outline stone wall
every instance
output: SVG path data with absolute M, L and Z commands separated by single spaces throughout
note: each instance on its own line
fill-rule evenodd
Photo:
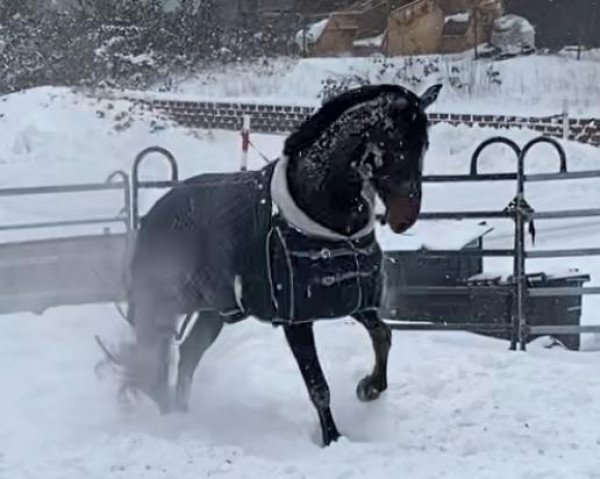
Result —
M 275 134 L 286 134 L 293 130 L 313 112 L 315 108 L 306 106 L 266 105 L 250 103 L 195 101 L 141 100 L 145 107 L 166 115 L 182 125 L 194 128 L 241 130 L 243 115 L 251 115 L 251 130 L 258 133 Z M 563 115 L 541 117 L 527 117 L 496 115 L 429 113 L 429 118 L 432 124 L 443 123 L 458 125 L 477 126 L 501 129 L 508 128 L 527 128 L 538 131 L 542 134 L 555 137 L 563 137 Z M 585 119 L 568 118 L 568 139 L 594 145 L 600 147 L 600 119 L 589 118 Z

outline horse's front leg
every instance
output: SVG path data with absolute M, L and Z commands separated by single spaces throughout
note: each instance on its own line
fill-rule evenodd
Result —
M 306 385 L 311 400 L 317 411 L 319 417 L 324 445 L 329 445 L 332 441 L 336 441 L 340 436 L 332 416 L 330 408 L 330 391 L 319 362 L 315 345 L 312 323 L 288 326 L 284 327 L 286 338 L 296 360 Z
M 381 392 L 387 389 L 387 368 L 388 356 L 391 345 L 391 329 L 379 318 L 378 314 L 374 309 L 355 314 L 354 318 L 366 328 L 370 336 L 374 350 L 375 360 L 375 365 L 372 373 L 364 378 L 358 383 L 357 390 L 357 396 L 360 401 L 370 401 L 378 398 Z

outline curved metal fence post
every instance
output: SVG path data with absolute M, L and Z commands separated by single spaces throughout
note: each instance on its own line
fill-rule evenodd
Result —
M 560 173 L 567 173 L 566 153 L 560 144 L 556 139 L 544 136 L 540 136 L 528 142 L 523 148 L 519 156 L 517 181 L 518 187 L 515 211 L 515 280 L 517 284 L 516 293 L 516 312 L 518 320 L 518 334 L 520 350 L 526 350 L 526 346 L 529 333 L 529 329 L 525 312 L 527 296 L 527 280 L 525 268 L 525 260 L 526 256 L 525 247 L 525 224 L 528 220 L 525 208 L 524 185 L 525 181 L 524 164 L 525 159 L 532 147 L 540 143 L 548 143 L 554 146 L 558 153 L 560 164 Z
M 132 215 L 131 208 L 131 188 L 130 179 L 129 175 L 125 172 L 121 170 L 117 170 L 109 175 L 110 176 L 106 179 L 106 183 L 114 183 L 114 179 L 120 178 L 123 185 L 124 201 L 124 209 L 126 220 L 126 228 L 129 232 L 129 230 L 133 229 Z
M 514 307 L 512 308 L 513 314 L 512 326 L 513 330 L 511 337 L 510 349 L 516 349 L 516 338 L 521 338 L 521 323 L 524 316 L 524 288 L 526 278 L 524 273 L 525 269 L 525 253 L 524 248 L 525 242 L 524 225 L 525 221 L 519 206 L 522 202 L 524 194 L 524 173 L 522 151 L 518 144 L 509 138 L 500 136 L 487 139 L 478 145 L 471 158 L 470 173 L 471 176 L 478 176 L 478 163 L 480 156 L 484 149 L 493 144 L 504 144 L 511 148 L 517 158 L 517 193 L 513 218 L 515 222 L 514 257 L 513 270 L 514 292 L 512 299 Z
M 559 173 L 567 173 L 567 163 L 566 154 L 562 145 L 554 138 L 545 136 L 541 136 L 535 138 L 531 140 L 523 147 L 522 154 L 523 158 L 525 158 L 531 148 L 537 144 L 542 143 L 547 143 L 553 146 L 556 150 L 559 156 L 560 166 Z
M 167 160 L 171 168 L 171 181 L 178 181 L 178 168 L 177 163 L 172 153 L 163 147 L 153 146 L 142 150 L 135 158 L 132 170 L 131 185 L 131 199 L 132 221 L 133 228 L 137 229 L 139 225 L 139 168 L 144 159 L 151 153 L 159 153 Z
M 478 169 L 477 169 L 479 158 L 483 150 L 489 146 L 493 144 L 504 144 L 510 147 L 518 158 L 521 153 L 520 147 L 512 140 L 506 137 L 500 136 L 496 136 L 488 139 L 479 144 L 471 157 L 470 174 L 474 176 L 478 175 Z
M 515 204 L 515 237 L 514 278 L 516 286 L 516 317 L 519 345 L 519 349 L 523 351 L 526 349 L 527 337 L 526 327 L 525 306 L 527 288 L 525 267 L 525 226 L 526 218 L 522 206 L 524 202 L 524 149 L 519 154 L 518 160 L 517 175 L 517 194 Z

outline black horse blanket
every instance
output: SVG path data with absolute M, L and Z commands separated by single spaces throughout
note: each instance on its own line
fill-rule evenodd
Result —
M 382 290 L 381 252 L 372 229 L 358 238 L 326 238 L 309 234 L 290 223 L 272 199 L 271 186 L 276 161 L 259 171 L 219 174 L 205 174 L 189 179 L 181 186 L 175 188 L 157 202 L 150 215 L 143 219 L 132 267 L 133 274 L 141 272 L 146 261 L 162 264 L 160 268 L 161 283 L 169 286 L 162 293 L 177 301 L 183 311 L 191 312 L 200 308 L 214 308 L 233 321 L 252 315 L 275 324 L 288 324 L 343 316 L 378 307 Z M 153 281 L 151 274 L 146 276 L 147 281 Z

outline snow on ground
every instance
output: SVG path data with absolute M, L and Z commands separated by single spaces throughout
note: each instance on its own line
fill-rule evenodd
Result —
M 534 55 L 501 61 L 480 60 L 474 61 L 472 52 L 455 55 L 384 59 L 389 67 L 381 74 L 383 58 L 313 58 L 297 60 L 284 59 L 249 65 L 237 65 L 206 72 L 197 72 L 189 78 L 175 80 L 172 93 L 163 93 L 167 97 L 172 97 L 173 93 L 188 98 L 222 98 L 293 104 L 318 104 L 324 80 L 356 75 L 374 82 L 387 82 L 407 84 L 416 79 L 415 91 L 422 91 L 434 83 L 442 82 L 445 86 L 432 111 L 452 113 L 481 113 L 523 115 L 550 115 L 562 113 L 565 100 L 572 116 L 599 117 L 600 105 L 597 100 L 600 96 L 600 51 L 584 52 L 580 62 L 569 52 L 559 55 Z
M 600 477 L 600 384 L 596 378 L 600 352 L 571 352 L 532 345 L 527 353 L 508 352 L 506 342 L 460 333 L 395 333 L 389 371 L 390 388 L 380 400 L 370 404 L 359 403 L 353 394 L 357 382 L 373 366 L 369 339 L 361 327 L 346 319 L 316 326 L 318 346 L 332 392 L 333 413 L 346 438 L 326 450 L 319 447 L 317 421 L 281 331 L 252 320 L 227 328 L 205 357 L 196 376 L 189 415 L 160 417 L 148 402 L 132 410 L 121 407 L 115 397 L 115 384 L 108 378 L 97 380 L 93 367 L 101 355 L 93 340 L 95 333 L 115 342 L 126 333 L 125 325 L 111 305 L 55 308 L 40 316 L 23 313 L 0 317 L 0 478 L 170 478 L 183 479 L 214 476 L 236 478 L 386 478 L 400 475 L 412 478 L 595 478 Z M 113 106 L 59 89 L 40 89 L 0 99 L 0 185 L 5 186 L 103 181 L 113 169 L 129 170 L 136 152 L 156 143 L 174 150 L 184 177 L 202 171 L 235 170 L 239 163 L 239 134 L 232 132 L 191 133 L 174 126 L 152 133 L 151 118 L 121 102 Z M 0 198 L 0 223 L 116 213 L 121 199 L 78 194 L 62 200 L 58 196 Z M 428 173 L 468 172 L 468 158 L 478 142 L 497 131 L 439 125 L 431 128 L 431 148 L 425 164 Z M 515 193 L 511 182 L 491 185 L 427 185 L 424 210 L 503 208 Z M 595 206 L 599 198 L 597 183 L 590 181 L 527 185 L 528 199 L 537 210 Z M 597 246 L 600 235 L 597 220 L 539 222 L 537 248 Z M 599 149 L 565 141 L 571 170 L 598 168 L 600 161 Z M 600 261 L 591 257 L 532 263 L 531 268 L 581 267 L 598 284 Z M 514 160 L 500 147 L 494 147 L 482 158 L 482 171 L 514 170 Z M 554 154 L 545 145 L 535 148 L 528 171 L 547 171 L 556 168 Z M 510 222 L 488 222 L 496 228 L 486 246 L 511 246 Z M 252 141 L 269 156 L 277 156 L 283 138 L 255 135 Z M 598 302 L 591 298 L 584 303 L 584 323 L 600 322 Z M 116 117 L 122 110 L 135 119 L 129 128 L 115 132 Z M 520 144 L 536 135 L 532 131 L 518 130 L 505 132 Z M 510 260 L 486 261 L 485 270 L 509 271 Z M 164 178 L 166 173 L 158 162 L 148 166 L 147 177 Z M 143 194 L 143 207 L 148 207 L 160 192 Z M 260 167 L 262 160 L 252 151 L 251 167 Z M 18 237 L 1 233 L 0 243 Z M 587 337 L 587 350 L 598 343 Z

